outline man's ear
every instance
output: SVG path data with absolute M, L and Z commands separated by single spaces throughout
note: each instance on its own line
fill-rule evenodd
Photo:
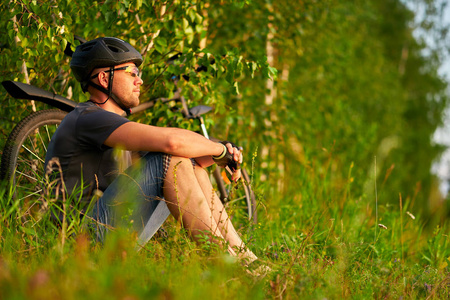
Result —
M 97 78 L 99 82 L 99 85 L 105 88 L 106 90 L 108 87 L 109 81 L 109 77 L 107 73 L 102 71 L 101 73 L 100 71 Z

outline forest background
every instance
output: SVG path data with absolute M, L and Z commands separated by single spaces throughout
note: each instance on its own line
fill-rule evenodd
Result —
M 444 56 L 448 30 L 440 20 L 442 1 L 415 0 L 425 11 L 421 23 L 415 22 L 414 13 L 400 0 L 346 1 L 329 0 L 281 1 L 258 0 L 226 1 L 58 1 L 18 0 L 1 2 L 0 79 L 27 82 L 80 102 L 87 100 L 71 73 L 68 58 L 63 52 L 67 44 L 77 45 L 74 34 L 90 40 L 100 36 L 115 36 L 128 41 L 144 54 L 142 101 L 171 94 L 171 74 L 189 74 L 191 80 L 182 82 L 186 96 L 190 101 L 214 106 L 215 112 L 208 124 L 223 139 L 238 141 L 246 150 L 247 168 L 251 170 L 254 189 L 258 196 L 260 223 L 247 238 L 260 257 L 273 267 L 273 273 L 260 280 L 239 278 L 235 265 L 213 263 L 193 251 L 183 252 L 181 245 L 194 247 L 187 239 L 150 243 L 149 266 L 164 265 L 167 271 L 195 265 L 200 267 L 189 270 L 192 279 L 209 280 L 208 287 L 200 288 L 173 275 L 156 275 L 129 261 L 143 259 L 129 254 L 128 263 L 108 261 L 108 267 L 102 264 L 102 253 L 118 247 L 85 250 L 103 271 L 83 265 L 76 268 L 99 286 L 89 293 L 84 281 L 67 271 L 69 263 L 77 260 L 81 240 L 74 235 L 60 256 L 60 242 L 3 217 L 1 226 L 0 285 L 3 295 L 38 297 L 36 293 L 67 293 L 73 297 L 112 293 L 117 282 L 131 282 L 137 276 L 125 271 L 127 267 L 147 274 L 148 283 L 125 285 L 123 293 L 109 295 L 115 297 L 149 295 L 161 297 L 182 297 L 180 290 L 188 290 L 192 298 L 204 294 L 250 296 L 256 298 L 305 296 L 348 297 L 418 296 L 438 297 L 449 293 L 450 250 L 448 238 L 450 203 L 439 191 L 439 182 L 430 168 L 445 148 L 432 141 L 433 134 L 443 121 L 443 113 L 448 104 L 448 84 L 438 72 Z M 13 126 L 33 109 L 29 102 L 12 99 L 2 87 L 0 94 L 2 109 L 0 122 L 1 148 Z M 141 122 L 164 126 L 171 112 L 159 105 L 150 113 L 138 117 Z M 436 43 L 431 46 L 412 34 L 419 28 Z M 179 54 L 179 63 L 167 64 L 168 58 Z M 207 66 L 207 72 L 194 73 L 197 65 Z M 65 273 L 65 285 L 52 280 Z M 49 252 L 54 256 L 52 264 L 45 264 Z M 68 281 L 77 281 L 77 286 L 68 288 Z M 8 190 L 5 186 L 1 194 L 8 199 Z M 37 109 L 45 108 L 41 103 L 36 103 Z M 219 292 L 212 284 L 222 286 Z M 192 124 L 180 124 L 191 129 Z

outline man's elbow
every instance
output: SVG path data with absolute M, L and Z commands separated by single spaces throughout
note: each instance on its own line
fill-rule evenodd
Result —
M 179 150 L 182 148 L 182 144 L 181 140 L 174 137 L 169 137 L 164 144 L 164 146 L 162 150 L 162 152 L 172 154 L 178 154 Z

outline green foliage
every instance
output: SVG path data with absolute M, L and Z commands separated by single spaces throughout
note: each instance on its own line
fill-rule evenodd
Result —
M 236 109 L 236 114 L 249 116 L 243 119 L 227 117 L 247 130 L 243 131 L 231 130 L 232 139 L 249 141 L 251 151 L 257 147 L 261 152 L 267 144 L 268 154 L 260 152 L 258 164 L 268 167 L 260 169 L 266 178 L 285 178 L 273 189 L 276 194 L 280 189 L 291 190 L 293 198 L 297 194 L 300 182 L 290 182 L 290 178 L 296 178 L 299 168 L 311 166 L 317 169 L 332 167 L 334 181 L 338 187 L 345 184 L 349 165 L 353 165 L 353 191 L 373 198 L 373 177 L 375 156 L 378 179 L 382 185 L 381 202 L 394 202 L 400 192 L 406 198 L 416 200 L 414 209 L 431 215 L 442 200 L 438 194 L 436 180 L 430 173 L 431 164 L 443 149 L 430 142 L 430 137 L 442 121 L 442 111 L 447 104 L 446 83 L 437 73 L 437 55 L 424 57 L 425 44 L 415 40 L 411 32 L 413 14 L 399 1 L 320 1 L 301 1 L 297 10 L 286 2 L 253 1 L 243 10 L 231 5 L 216 4 L 210 13 L 212 20 L 208 29 L 212 47 L 235 47 L 249 59 L 255 60 L 267 53 L 269 43 L 274 49 L 271 65 L 277 69 L 279 75 L 274 83 L 273 104 L 268 105 L 265 100 L 269 93 L 264 75 L 240 80 L 241 93 L 237 98 L 229 93 L 228 98 Z M 234 126 L 230 125 L 223 129 L 227 132 Z M 273 186 L 274 180 L 266 185 Z M 236 16 L 229 20 L 228 15 Z

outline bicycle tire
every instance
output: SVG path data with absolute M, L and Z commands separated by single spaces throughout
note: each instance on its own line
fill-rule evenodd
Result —
M 20 197 L 26 198 L 40 193 L 40 182 L 44 175 L 44 162 L 48 144 L 55 130 L 67 113 L 63 111 L 55 109 L 49 109 L 32 113 L 16 125 L 8 137 L 4 147 L 0 168 L 0 178 L 4 180 L 9 180 L 14 187 L 14 197 L 20 199 Z
M 242 179 L 241 183 L 234 184 L 230 182 L 228 183 L 225 182 L 223 174 L 226 170 L 216 167 L 213 172 L 213 176 L 218 190 L 220 199 L 225 206 L 229 205 L 233 202 L 237 202 L 245 200 L 244 204 L 246 213 L 246 219 L 255 225 L 257 222 L 257 211 L 256 198 L 254 193 L 251 187 L 250 177 L 245 169 L 241 169 Z M 239 189 L 241 191 L 241 195 L 236 191 L 234 191 L 237 185 L 241 185 Z M 234 195 L 236 193 L 239 195 Z

